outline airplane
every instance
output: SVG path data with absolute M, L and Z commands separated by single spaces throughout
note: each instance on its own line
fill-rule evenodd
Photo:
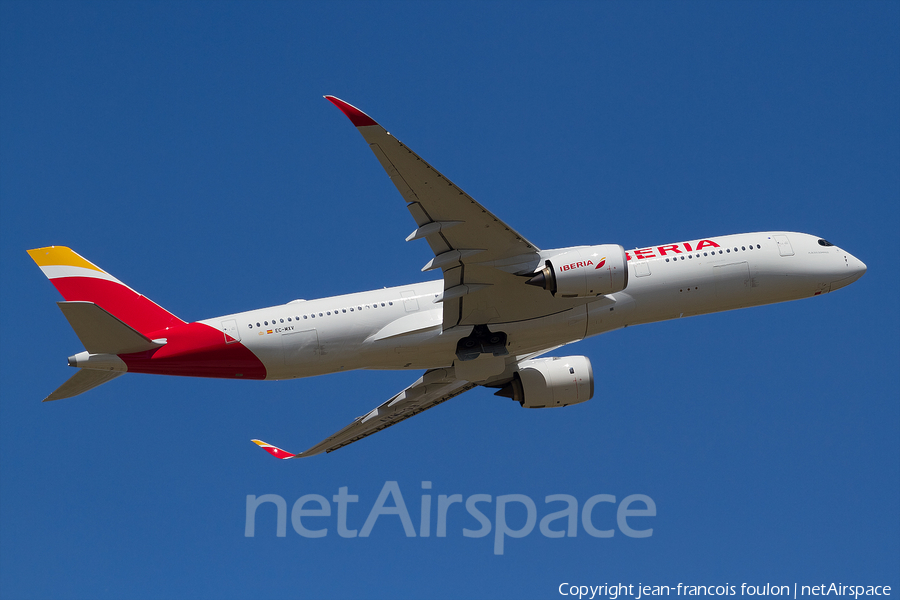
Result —
M 282 380 L 360 369 L 424 370 L 414 383 L 334 434 L 302 452 L 292 453 L 260 440 L 251 440 L 278 459 L 290 459 L 332 452 L 422 412 L 478 386 L 497 389 L 495 395 L 510 398 L 526 408 L 562 407 L 591 400 L 595 389 L 591 362 L 586 356 L 543 356 L 562 346 L 623 327 L 811 297 L 831 292 L 853 283 L 867 271 L 864 262 L 822 238 L 804 233 L 777 231 L 724 235 L 626 250 L 619 244 L 606 244 L 542 250 L 481 205 L 362 111 L 334 96 L 326 96 L 358 130 L 402 196 L 417 226 L 406 241 L 425 240 L 435 255 L 421 270 L 442 272 L 440 280 L 312 300 L 295 300 L 285 304 L 192 322 L 182 320 L 68 248 L 56 245 L 27 251 L 65 300 L 57 303 L 86 350 L 67 359 L 78 371 L 44 400 L 51 401 L 78 395 L 128 372 L 237 379 Z

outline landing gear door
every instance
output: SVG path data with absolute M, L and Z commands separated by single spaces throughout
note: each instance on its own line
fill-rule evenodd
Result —
M 241 341 L 239 330 L 235 320 L 222 321 L 222 330 L 225 336 L 226 343 L 232 343 Z

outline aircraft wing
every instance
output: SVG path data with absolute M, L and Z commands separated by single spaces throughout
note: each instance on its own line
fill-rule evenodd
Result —
M 418 226 L 406 240 L 426 239 L 435 256 L 422 270 L 442 269 L 444 280 L 443 307 L 443 329 L 447 330 L 455 326 L 500 323 L 529 319 L 560 309 L 560 301 L 552 305 L 553 297 L 540 288 L 524 285 L 526 281 L 541 264 L 538 248 L 467 194 L 359 109 L 335 97 L 325 97 L 337 106 L 357 128 L 407 203 L 407 207 Z
M 493 384 L 509 379 L 504 375 L 500 375 L 487 382 L 476 384 L 456 377 L 453 367 L 444 369 L 434 369 L 426 371 L 417 381 L 371 411 L 357 418 L 351 423 L 323 441 L 300 453 L 292 453 L 257 439 L 251 440 L 278 459 L 300 458 L 334 451 L 438 405 L 480 385 L 491 387 L 501 387 Z M 554 346 L 542 350 L 509 358 L 506 366 L 510 368 L 524 360 L 535 358 L 562 346 Z
M 455 378 L 452 369 L 436 369 L 428 371 L 414 383 L 366 414 L 357 418 L 350 424 L 324 440 L 303 452 L 293 454 L 259 440 L 252 441 L 274 456 L 281 459 L 306 457 L 336 450 L 418 414 L 475 387 L 476 384 Z

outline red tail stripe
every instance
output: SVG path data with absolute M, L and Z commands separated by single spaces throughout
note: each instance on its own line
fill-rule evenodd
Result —
M 89 277 L 64 277 L 52 279 L 52 283 L 67 301 L 88 301 L 93 302 L 125 323 L 145 335 L 170 327 L 186 324 L 181 320 L 152 301 L 121 284 L 107 280 Z

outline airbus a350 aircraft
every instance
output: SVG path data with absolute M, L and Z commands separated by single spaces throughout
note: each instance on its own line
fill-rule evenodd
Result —
M 594 386 L 591 362 L 584 356 L 540 357 L 564 345 L 622 327 L 815 296 L 846 286 L 863 276 L 867 267 L 853 255 L 817 236 L 790 232 L 765 232 L 718 236 L 626 250 L 614 244 L 541 250 L 478 203 L 360 110 L 337 98 L 326 96 L 357 128 L 401 194 L 417 226 L 406 240 L 425 240 L 435 254 L 422 271 L 441 270 L 443 280 L 308 301 L 299 299 L 283 305 L 186 323 L 69 249 L 57 246 L 29 250 L 30 255 L 66 300 L 58 305 L 87 350 L 67 359 L 79 371 L 44 400 L 72 397 L 128 372 L 204 377 L 282 380 L 357 369 L 408 369 L 425 371 L 413 384 L 336 433 L 303 452 L 293 454 L 259 440 L 252 441 L 280 459 L 303 457 L 333 451 L 388 427 L 482 384 L 528 408 L 561 407 L 590 400 Z

